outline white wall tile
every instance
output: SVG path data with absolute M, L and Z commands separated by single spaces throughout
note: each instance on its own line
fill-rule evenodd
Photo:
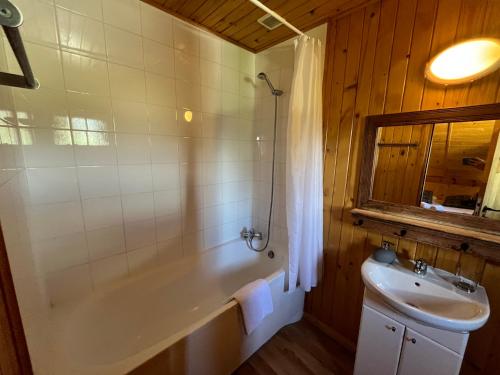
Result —
M 175 86 L 174 79 L 165 77 L 155 74 L 150 73 L 146 73 L 147 99 L 148 104 L 160 105 L 169 107 L 174 108 L 176 103 L 175 96 Z
M 38 241 L 33 244 L 33 252 L 43 271 L 47 273 L 71 267 L 76 265 L 83 264 L 88 262 L 88 255 L 87 244 L 84 232 L 79 232 L 72 234 Z
M 175 87 L 177 99 L 177 108 L 184 108 L 192 110 L 201 110 L 201 88 L 199 84 L 195 84 L 185 81 L 179 80 L 175 80 Z
M 70 120 L 72 129 L 77 130 L 102 131 L 114 131 L 114 124 L 110 98 L 101 96 L 67 92 L 67 103 L 69 110 Z
M 55 13 L 55 9 L 53 5 L 47 2 L 39 0 L 17 0 L 15 3 L 23 15 L 24 22 L 20 29 L 22 37 L 26 41 L 33 41 L 38 43 L 51 45 L 53 46 L 57 45 L 58 41 L 56 29 Z
M 154 218 L 149 220 L 141 221 L 126 224 L 125 229 L 126 247 L 128 251 L 148 246 L 154 245 L 156 238 L 156 227 Z
M 107 64 L 103 61 L 67 52 L 62 52 L 66 88 L 69 90 L 84 93 L 104 95 L 108 95 L 109 91 Z
M 200 46 L 200 42 L 199 31 L 185 23 L 178 20 L 174 19 L 173 25 L 174 37 L 174 47 L 177 49 L 190 54 L 193 55 L 199 56 Z
M 119 196 L 117 197 L 108 197 L 88 199 L 83 201 L 83 210 L 86 229 L 91 230 L 120 225 L 123 223 L 122 203 Z
M 240 113 L 240 106 L 239 97 L 236 93 L 223 92 L 222 97 L 222 113 L 227 116 L 238 117 L 239 117 Z
M 204 203 L 205 207 L 208 207 L 222 204 L 224 202 L 223 189 L 223 185 L 219 184 L 215 184 L 213 185 L 208 185 L 204 186 Z
M 179 189 L 180 185 L 180 177 L 179 164 L 175 163 L 170 163 L 166 164 L 152 164 L 153 187 L 154 191 L 165 190 Z
M 142 38 L 135 34 L 112 26 L 106 25 L 105 28 L 105 33 L 107 54 L 109 61 L 137 68 L 141 68 L 144 66 L 143 53 Z
M 130 223 L 138 221 L 143 221 L 151 219 L 154 217 L 154 202 L 153 193 L 142 193 L 138 194 L 133 194 L 127 195 L 122 198 L 123 210 L 123 216 L 126 223 Z
M 122 194 L 130 194 L 137 193 L 148 192 L 152 191 L 152 180 L 151 163 L 146 165 L 127 165 L 119 166 L 120 187 L 121 187 Z
M 172 23 L 173 17 L 160 10 L 141 2 L 142 35 L 145 37 L 170 46 L 173 46 L 173 36 Z
M 150 145 L 149 135 L 141 134 L 117 134 L 117 148 L 118 164 L 145 164 L 151 162 Z
M 30 228 L 30 233 L 33 240 L 45 239 L 50 238 L 67 235 L 84 231 L 82 210 L 80 202 L 77 202 L 70 202 L 51 204 L 32 206 L 28 209 L 28 221 Z
M 180 171 L 181 187 L 203 186 L 203 163 L 183 163 L 180 167 Z
M 104 22 L 137 34 L 141 34 L 141 24 L 139 2 L 135 0 L 102 0 L 103 4 L 103 10 Z
M 182 234 L 194 233 L 203 230 L 205 226 L 205 220 L 204 222 L 205 216 L 204 217 L 205 209 L 199 209 L 190 211 L 183 212 L 182 223 Z
M 66 96 L 64 90 L 52 89 L 46 87 L 36 90 L 17 90 L 13 91 L 13 98 L 17 114 L 17 120 L 20 125 L 27 127 L 51 128 L 60 129 L 70 129 L 67 107 Z
M 181 210 L 183 214 L 187 212 L 193 211 L 205 206 L 204 203 L 204 194 L 202 186 L 184 186 L 181 190 Z
M 146 97 L 146 89 L 144 71 L 120 65 L 109 63 L 109 79 L 112 97 L 117 98 L 134 101 L 144 102 Z
M 166 135 L 179 135 L 180 131 L 177 122 L 177 113 L 175 109 L 162 106 L 152 105 L 148 105 L 148 116 L 151 134 Z
M 224 41 L 222 43 L 222 61 L 221 61 L 223 65 L 231 68 L 239 71 L 240 65 L 240 49 L 236 46 L 228 42 Z
M 87 230 L 87 239 L 89 255 L 91 260 L 95 260 L 117 254 L 123 253 L 125 250 L 125 245 L 124 228 L 122 224 L 117 226 L 109 227 L 93 230 Z
M 128 272 L 128 266 L 127 259 L 125 254 L 118 254 L 120 255 L 115 255 L 95 261 L 91 265 L 91 273 L 94 286 L 98 286 L 115 280 L 126 276 Z
M 191 163 L 202 162 L 204 159 L 203 150 L 203 146 L 204 140 L 199 138 L 191 138 L 185 137 L 180 140 L 179 145 L 179 159 L 181 163 Z
M 173 215 L 180 215 L 180 190 L 167 190 L 165 191 L 158 191 L 154 192 L 154 212 L 156 217 L 162 216 Z
M 200 58 L 211 61 L 220 64 L 222 57 L 222 42 L 219 38 L 215 37 L 211 34 L 204 32 L 200 32 Z
M 182 233 L 181 228 L 181 216 L 177 214 L 169 215 L 161 216 L 156 218 L 156 238 L 158 242 L 165 242 L 174 238 L 178 238 Z
M 208 87 L 202 87 L 201 89 L 202 107 L 202 111 L 206 113 L 215 114 L 222 114 L 222 93 L 220 90 Z
M 57 10 L 57 19 L 59 36 L 61 48 L 68 49 L 75 53 L 81 53 L 102 58 L 106 56 L 106 45 L 104 35 L 104 30 L 102 22 L 88 17 L 84 16 L 59 8 Z
M 236 94 L 240 93 L 239 92 L 239 71 L 228 67 L 223 66 L 225 67 L 222 67 L 222 87 L 223 91 L 230 92 Z
M 199 56 L 186 53 L 180 50 L 175 50 L 175 77 L 182 80 L 187 81 L 200 83 L 200 61 Z
M 143 40 L 144 56 L 144 62 L 146 71 L 157 74 L 169 77 L 175 77 L 174 62 L 174 52 L 173 48 L 169 47 L 157 42 L 146 39 Z
M 66 130 L 35 129 L 31 130 L 21 129 L 21 136 L 23 143 L 23 149 L 25 161 L 27 167 L 65 167 L 74 165 L 74 157 L 71 132 Z
M 90 144 L 75 145 L 75 157 L 77 165 L 82 166 L 116 165 L 116 143 L 114 134 L 98 132 L 79 132 L 88 138 L 85 139 L 90 139 Z M 74 134 L 78 132 L 73 132 Z
M 84 1 L 78 0 L 56 0 L 56 5 L 62 8 L 70 10 L 73 12 L 86 16 L 101 20 L 102 18 L 102 4 L 101 0 L 88 0 Z
M 115 196 L 120 194 L 120 181 L 118 177 L 118 168 L 115 166 L 97 166 L 93 167 L 78 167 L 78 178 L 80 185 L 80 194 L 83 199 Z
M 145 103 L 125 101 L 117 99 L 113 99 L 113 112 L 116 129 L 117 132 L 124 133 L 134 133 L 147 134 L 148 130 L 147 109 Z
M 69 168 L 45 168 L 27 169 L 26 173 L 27 177 L 29 195 L 31 204 L 38 204 L 53 203 L 79 200 L 79 195 L 78 182 L 75 168 L 71 167 Z
M 208 60 L 202 59 L 200 62 L 201 84 L 207 86 L 220 89 L 222 86 L 222 66 L 219 64 Z
M 153 163 L 173 163 L 179 161 L 179 138 L 170 136 L 153 135 L 151 138 L 151 158 Z
M 256 55 L 250 52 L 240 48 L 239 52 L 240 56 L 239 57 L 239 64 L 240 62 L 239 68 L 240 72 L 247 74 L 251 76 L 255 76 L 256 73 L 255 70 Z

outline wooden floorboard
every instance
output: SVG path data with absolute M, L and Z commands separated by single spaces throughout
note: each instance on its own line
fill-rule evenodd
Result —
M 297 323 L 284 327 L 235 371 L 233 375 L 325 375 L 329 374 L 342 375 L 352 374 L 354 363 L 354 355 L 345 349 L 320 330 L 303 319 Z

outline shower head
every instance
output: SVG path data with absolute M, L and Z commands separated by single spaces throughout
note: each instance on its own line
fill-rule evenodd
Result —
M 267 76 L 264 72 L 260 72 L 257 76 L 257 78 L 261 79 L 266 81 L 271 91 L 272 95 L 276 96 L 280 96 L 284 93 L 283 92 L 282 90 L 275 89 L 274 87 Z

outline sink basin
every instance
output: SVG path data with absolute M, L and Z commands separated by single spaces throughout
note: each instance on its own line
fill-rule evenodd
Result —
M 458 278 L 446 271 L 429 267 L 426 276 L 420 276 L 397 261 L 390 265 L 377 262 L 370 257 L 362 265 L 362 276 L 365 286 L 370 290 L 380 295 L 385 302 L 400 312 L 424 324 L 447 330 L 461 332 L 468 332 L 481 328 L 486 322 L 490 313 L 489 302 L 484 288 L 479 285 L 474 293 L 468 293 L 457 288 L 452 281 Z

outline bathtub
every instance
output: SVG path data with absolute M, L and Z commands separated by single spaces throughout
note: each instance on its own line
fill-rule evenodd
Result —
M 237 240 L 190 258 L 145 272 L 107 286 L 78 302 L 54 309 L 54 321 L 53 375 L 80 374 L 193 374 L 216 375 L 229 374 L 233 371 L 283 326 L 301 319 L 303 311 L 304 291 L 284 292 L 285 274 L 282 257 L 268 258 L 267 252 L 257 253 L 249 250 L 242 241 Z M 264 278 L 270 284 L 274 306 L 274 310 L 251 335 L 245 335 L 239 306 L 230 296 L 245 284 L 259 278 Z

